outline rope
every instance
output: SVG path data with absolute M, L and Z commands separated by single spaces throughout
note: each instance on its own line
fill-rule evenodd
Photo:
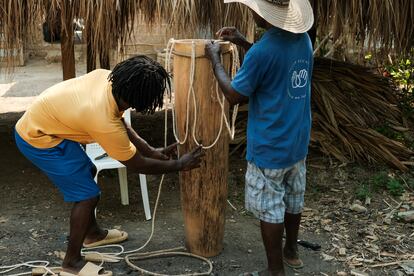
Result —
M 135 253 L 147 247 L 153 236 L 155 231 L 155 226 L 156 214 L 165 174 L 163 174 L 160 181 L 158 192 L 154 208 L 150 235 L 146 242 L 139 248 L 132 250 L 126 251 L 122 245 L 116 244 L 99 246 L 91 248 L 83 248 L 81 251 L 82 256 L 89 254 L 96 254 L 100 256 L 102 260 L 100 265 L 102 266 L 104 262 L 104 258 L 109 258 L 113 260 L 121 260 L 121 255 L 125 255 L 124 260 L 130 267 L 147 275 L 162 276 L 167 276 L 172 274 L 160 274 L 146 270 L 132 263 L 131 260 L 141 260 L 159 257 L 172 256 L 185 256 L 198 259 L 206 262 L 209 266 L 208 271 L 188 274 L 177 274 L 172 276 L 187 276 L 191 275 L 195 276 L 210 275 L 213 269 L 212 262 L 206 258 L 186 252 L 178 251 L 186 249 L 182 247 L 143 253 Z M 225 110 L 225 98 L 223 94 L 220 101 L 219 84 L 215 81 L 216 98 L 221 108 L 221 119 L 219 131 L 211 144 L 206 146 L 200 144 L 197 139 L 195 131 L 198 117 L 196 94 L 194 88 L 194 83 L 196 52 L 195 42 L 193 39 L 192 43 L 191 60 L 189 76 L 190 81 L 186 104 L 186 116 L 185 133 L 184 137 L 181 141 L 177 134 L 177 130 L 175 114 L 175 102 L 170 99 L 170 103 L 172 112 L 173 132 L 175 140 L 181 145 L 185 143 L 189 136 L 189 122 L 190 100 L 193 99 L 193 115 L 194 113 L 192 132 L 192 137 L 196 145 L 200 146 L 204 149 L 209 149 L 215 146 L 221 136 L 223 129 L 223 124 L 225 125 L 231 139 L 234 139 L 235 131 L 235 125 L 238 109 L 238 105 L 234 105 L 232 114 L 231 121 L 227 118 Z M 48 268 L 50 262 L 46 261 L 31 261 L 9 266 L 0 266 L 0 274 L 5 274 L 9 272 L 22 267 L 37 268 L 42 268 L 46 271 L 43 275 L 51 275 L 56 276 L 58 275 Z M 167 46 L 165 65 L 167 72 L 171 72 L 171 60 L 176 40 L 170 39 Z M 231 75 L 234 76 L 239 66 L 239 60 L 237 47 L 232 46 L 232 70 Z M 164 135 L 164 146 L 167 147 L 168 107 L 165 108 Z M 117 252 L 101 252 L 95 250 L 99 249 L 108 249 L 117 250 Z M 32 272 L 25 272 L 16 274 L 10 274 L 6 276 L 13 276 L 28 275 Z
M 91 248 L 87 248 L 82 249 L 82 255 L 93 253 L 97 253 L 105 257 L 118 257 L 121 255 L 126 255 L 124 259 L 130 267 L 147 275 L 167 276 L 172 274 L 160 274 L 153 272 L 148 271 L 132 263 L 131 260 L 139 260 L 160 257 L 181 255 L 199 259 L 205 262 L 209 265 L 209 269 L 207 272 L 203 272 L 195 274 L 178 274 L 175 276 L 202 275 L 210 275 L 212 271 L 213 267 L 211 261 L 203 257 L 195 255 L 190 253 L 178 251 L 176 250 L 185 250 L 185 248 L 181 247 L 150 252 L 142 253 L 135 253 L 145 248 L 151 240 L 154 234 L 155 229 L 155 225 L 156 215 L 162 188 L 163 182 L 164 182 L 165 174 L 163 174 L 160 181 L 158 192 L 155 204 L 151 226 L 151 232 L 149 237 L 145 243 L 140 247 L 134 250 L 126 251 L 122 245 L 117 244 L 100 246 Z M 104 248 L 118 248 L 120 252 L 114 252 L 102 253 L 95 251 L 90 250 L 102 249 Z M 165 148 L 167 145 L 167 128 L 165 128 L 164 142 Z M 167 121 L 167 117 L 165 117 L 165 121 Z M 165 122 L 165 127 L 168 125 Z
M 45 270 L 46 272 L 42 275 L 47 275 L 49 274 L 55 276 L 59 275 L 48 268 L 48 267 L 50 263 L 47 261 L 40 260 L 36 260 L 34 261 L 30 261 L 17 264 L 8 266 L 0 266 L 1 272 L 0 270 L 0 274 L 5 274 L 12 271 L 22 267 L 37 268 L 41 268 Z M 10 276 L 31 275 L 32 274 L 31 270 L 30 272 L 25 272 L 13 274 L 9 274 L 8 276 Z
M 197 57 L 196 54 L 196 47 L 194 39 L 191 43 L 191 59 L 189 77 L 189 85 L 186 104 L 186 116 L 184 138 L 182 139 L 178 138 L 177 130 L 175 106 L 175 99 L 170 101 L 172 113 L 173 133 L 176 140 L 179 144 L 184 144 L 188 138 L 190 113 L 189 115 L 190 107 L 190 98 L 193 98 L 193 119 L 192 136 L 194 143 L 198 146 L 202 146 L 203 149 L 209 149 L 215 146 L 220 139 L 223 129 L 223 125 L 224 123 L 232 141 L 234 139 L 235 131 L 235 126 L 238 110 L 238 105 L 234 105 L 231 120 L 226 116 L 225 101 L 225 95 L 220 96 L 218 83 L 215 79 L 215 92 L 217 100 L 222 110 L 221 114 L 220 127 L 218 132 L 212 143 L 209 145 L 201 145 L 196 137 L 196 129 L 198 117 L 196 94 L 194 88 L 195 61 Z M 165 68 L 169 73 L 171 70 L 171 58 L 173 53 L 176 40 L 170 39 L 167 45 L 167 48 L 165 60 Z M 231 53 L 233 53 L 232 57 L 231 76 L 234 77 L 239 67 L 239 57 L 237 47 L 232 45 Z M 187 56 L 181 53 L 179 55 Z
M 128 265 L 146 275 L 163 276 L 179 276 L 194 275 L 192 276 L 201 275 L 210 275 L 213 269 L 213 265 L 212 265 L 211 261 L 204 257 L 189 253 L 185 252 L 167 252 L 155 251 L 157 252 L 152 252 L 137 254 L 133 257 L 127 256 L 125 259 Z M 137 260 L 141 260 L 159 257 L 178 256 L 176 255 L 186 256 L 194 258 L 199 259 L 209 264 L 209 268 L 208 272 L 195 273 L 187 274 L 161 274 L 152 272 L 141 268 L 137 266 L 130 262 L 130 259 Z

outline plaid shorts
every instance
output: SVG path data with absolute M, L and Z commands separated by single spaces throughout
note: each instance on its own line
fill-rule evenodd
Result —
M 263 221 L 270 223 L 283 223 L 285 212 L 292 214 L 298 214 L 302 212 L 304 201 L 304 196 L 306 184 L 306 165 L 304 159 L 292 166 L 284 169 L 261 169 L 249 161 L 246 174 L 246 182 L 245 203 L 246 209 L 254 214 L 258 218 Z

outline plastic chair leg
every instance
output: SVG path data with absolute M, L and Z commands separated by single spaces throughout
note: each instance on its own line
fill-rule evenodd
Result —
M 150 209 L 149 200 L 148 194 L 147 187 L 146 175 L 142 174 L 139 174 L 140 184 L 142 197 L 144 208 L 144 209 L 146 220 L 151 220 L 151 213 Z
M 98 167 L 94 178 L 95 183 L 98 183 L 98 176 L 99 172 Z M 94 211 L 95 219 L 97 216 L 97 207 L 95 207 Z
M 95 183 L 98 183 L 98 177 L 99 171 L 97 171 L 94 178 Z
M 122 205 L 129 205 L 128 185 L 127 178 L 127 170 L 124 166 L 124 168 L 119 168 L 118 171 L 119 181 L 120 185 L 121 201 Z

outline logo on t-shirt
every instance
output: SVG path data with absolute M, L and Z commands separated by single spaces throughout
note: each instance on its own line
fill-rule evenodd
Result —
M 291 99 L 297 100 L 306 98 L 308 93 L 308 89 L 309 73 L 308 74 L 309 66 L 309 61 L 301 59 L 294 62 L 293 63 L 289 70 L 290 82 L 288 86 L 288 94 Z

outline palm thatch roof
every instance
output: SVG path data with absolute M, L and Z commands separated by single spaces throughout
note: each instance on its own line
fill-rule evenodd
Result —
M 341 36 L 347 39 L 351 47 L 355 47 L 358 49 L 365 47 L 371 50 L 381 49 L 387 54 L 391 49 L 398 53 L 408 53 L 414 45 L 414 1 L 396 0 L 328 0 L 324 1 L 315 1 L 317 5 L 317 17 L 318 33 L 321 38 L 332 32 L 333 41 L 337 41 Z
M 65 22 L 80 18 L 84 20 L 85 24 L 86 35 L 90 41 L 93 51 L 100 52 L 107 52 L 116 46 L 125 44 L 127 38 L 131 35 L 133 26 L 137 20 L 142 20 L 149 25 L 164 22 L 169 23 L 172 30 L 193 32 L 201 30 L 210 35 L 223 26 L 227 25 L 236 26 L 241 30 L 245 32 L 254 25 L 248 9 L 240 4 L 226 5 L 220 0 L 211 0 L 207 1 L 201 0 L 178 0 L 174 1 L 160 0 L 140 0 L 136 1 L 120 0 L 92 0 L 88 1 L 78 0 L 0 0 L 0 30 L 2 45 L 7 58 L 13 55 L 13 49 L 18 48 L 31 37 L 39 18 L 53 18 L 52 14 L 60 17 L 63 32 L 68 32 Z M 8 65 L 13 66 L 10 58 Z
M 122 45 L 130 34 L 136 20 L 142 19 L 149 24 L 156 24 L 161 20 L 170 24 L 174 28 L 181 31 L 185 30 L 192 31 L 203 29 L 210 34 L 225 25 L 233 25 L 245 32 L 253 25 L 251 16 L 247 9 L 239 4 L 224 4 L 222 0 L 139 0 L 135 1 L 121 0 L 12 0 L 0 0 L 0 34 L 2 34 L 2 47 L 6 52 L 6 56 L 13 56 L 13 50 L 18 47 L 33 35 L 34 27 L 38 18 L 45 18 L 51 14 L 60 14 L 62 23 L 68 18 L 81 18 L 85 19 L 86 35 L 90 37 L 92 49 L 97 52 L 107 51 L 119 43 Z M 393 47 L 397 52 L 403 52 L 414 46 L 414 1 L 394 0 L 329 0 L 325 1 L 314 1 L 317 6 L 317 23 L 320 37 L 332 32 L 334 40 L 344 33 L 352 42 L 371 47 L 382 47 L 388 50 Z M 65 24 L 61 24 L 65 32 Z

